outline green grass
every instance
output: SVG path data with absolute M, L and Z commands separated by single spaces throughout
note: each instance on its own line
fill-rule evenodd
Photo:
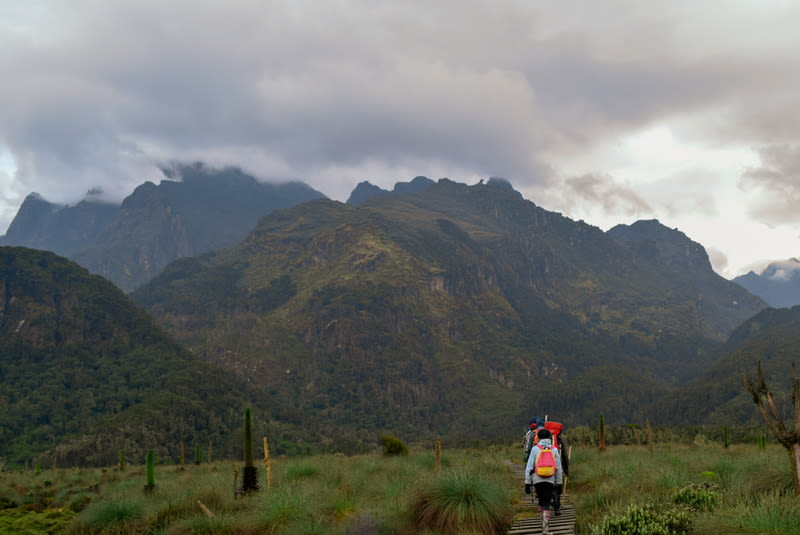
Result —
M 263 465 L 258 467 L 261 491 L 248 496 L 236 497 L 235 469 L 241 474 L 241 464 L 225 461 L 180 467 L 159 465 L 155 469 L 155 489 L 145 493 L 145 467 L 129 465 L 126 469 L 49 469 L 0 472 L 0 533 L 114 534 L 143 533 L 155 535 L 238 534 L 396 535 L 466 533 L 502 533 L 514 514 L 525 514 L 518 497 L 523 483 L 515 479 L 506 461 L 518 462 L 518 446 L 443 450 L 441 472 L 435 472 L 433 452 L 411 450 L 408 456 L 385 456 L 378 453 L 354 456 L 332 455 L 272 459 L 273 489 L 267 486 Z M 726 449 L 717 443 L 698 446 L 660 444 L 651 449 L 644 446 L 610 446 L 602 453 L 590 446 L 573 448 L 567 490 L 575 507 L 579 535 L 610 531 L 648 535 L 669 533 L 746 535 L 800 533 L 800 505 L 792 489 L 791 469 L 785 450 L 778 446 L 734 445 Z M 675 531 L 688 525 L 688 532 Z
M 790 464 L 785 449 L 773 445 L 761 450 L 754 445 L 735 445 L 726 449 L 717 444 L 693 445 L 661 444 L 651 450 L 642 446 L 613 446 L 601 453 L 595 448 L 581 448 L 573 452 L 568 490 L 575 505 L 578 533 L 638 533 L 642 535 L 656 535 L 662 533 L 658 527 L 647 529 L 640 527 L 627 532 L 634 520 L 624 518 L 631 508 L 644 508 L 651 506 L 676 520 L 675 525 L 681 525 L 681 516 L 687 513 L 693 535 L 729 534 L 753 535 L 787 533 L 800 533 L 800 507 L 792 487 Z M 662 519 L 652 524 L 667 525 L 670 519 Z M 665 533 L 683 533 L 676 529 Z
M 481 515 L 490 514 L 507 519 L 517 488 L 500 454 L 455 450 L 443 452 L 441 473 L 435 473 L 432 452 L 414 453 L 413 448 L 408 456 L 385 456 L 378 454 L 354 456 L 333 455 L 272 459 L 273 488 L 268 488 L 263 466 L 258 466 L 261 491 L 245 496 L 236 496 L 235 469 L 241 474 L 241 463 L 220 462 L 180 467 L 160 465 L 155 467 L 155 489 L 145 493 L 146 474 L 143 466 L 128 466 L 125 471 L 102 469 L 20 471 L 0 473 L 0 526 L 12 526 L 0 533 L 18 533 L 20 507 L 26 507 L 26 523 L 31 526 L 34 518 L 54 533 L 59 529 L 67 535 L 87 534 L 91 535 L 141 533 L 172 535 L 195 534 L 352 534 L 410 535 L 419 532 L 415 524 L 414 497 L 439 488 L 471 501 L 457 505 L 466 522 L 475 522 Z M 207 516 L 200 504 L 214 516 Z

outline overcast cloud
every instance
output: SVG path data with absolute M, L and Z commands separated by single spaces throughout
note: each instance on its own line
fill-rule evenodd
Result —
M 334 199 L 345 200 L 358 181 L 367 180 L 384 187 L 422 175 L 471 183 L 489 176 L 503 176 L 535 204 L 603 227 L 654 217 L 706 246 L 719 273 L 733 277 L 754 262 L 800 255 L 800 180 L 800 43 L 795 26 L 800 17 L 800 4 L 784 1 L 635 2 L 537 2 L 528 0 L 407 2 L 272 0 L 268 1 L 140 0 L 0 2 L 0 232 L 4 231 L 25 196 L 34 190 L 53 202 L 76 202 L 92 187 L 101 186 L 108 196 L 118 201 L 144 180 L 159 180 L 158 164 L 176 160 L 201 160 L 213 165 L 238 165 L 263 180 L 302 179 Z

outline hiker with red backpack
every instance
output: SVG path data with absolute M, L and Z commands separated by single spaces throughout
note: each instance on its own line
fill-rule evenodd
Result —
M 566 444 L 563 438 L 562 432 L 564 427 L 562 423 L 551 421 L 546 421 L 543 425 L 551 434 L 551 439 L 553 446 L 559 450 L 561 454 L 561 459 L 563 470 L 563 478 L 569 477 L 569 455 L 566 449 Z M 554 489 L 553 502 L 553 506 L 555 515 L 560 515 L 561 504 L 561 500 L 564 488 L 564 484 L 557 484 Z
M 542 517 L 542 533 L 546 535 L 550 533 L 549 526 L 551 507 L 556 485 L 563 485 L 563 467 L 559 450 L 553 447 L 552 435 L 545 427 L 537 431 L 539 441 L 531 450 L 525 470 L 525 493 L 531 494 L 533 486 L 535 490 L 538 503 L 538 509 Z

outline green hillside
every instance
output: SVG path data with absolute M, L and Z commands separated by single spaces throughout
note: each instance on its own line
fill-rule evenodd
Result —
M 742 376 L 746 375 L 755 378 L 758 364 L 762 364 L 767 384 L 775 394 L 782 407 L 785 420 L 789 423 L 793 417 L 791 407 L 791 381 L 792 365 L 797 363 L 800 355 L 800 306 L 789 309 L 765 309 L 736 329 L 719 352 L 720 358 L 706 372 L 662 399 L 650 409 L 655 422 L 681 421 L 690 424 L 708 423 L 713 424 L 754 424 L 764 422 L 750 395 L 743 387 Z
M 177 458 L 178 443 L 207 445 L 210 441 L 220 454 L 238 454 L 241 413 L 248 403 L 265 404 L 230 374 L 206 364 L 176 343 L 113 284 L 52 253 L 17 247 L 1 247 L 0 252 L 0 457 L 13 464 L 32 460 L 64 466 L 114 463 L 121 448 L 132 458 L 143 458 L 145 449 L 154 449 L 164 458 Z

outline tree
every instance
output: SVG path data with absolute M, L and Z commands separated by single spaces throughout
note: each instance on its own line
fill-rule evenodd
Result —
M 752 396 L 755 403 L 763 416 L 770 431 L 782 445 L 786 448 L 790 458 L 795 494 L 800 496 L 800 380 L 797 375 L 794 363 L 792 365 L 792 403 L 794 415 L 794 429 L 788 429 L 784 423 L 779 411 L 773 395 L 766 384 L 762 367 L 759 361 L 757 372 L 757 377 L 755 381 L 746 375 L 742 377 L 745 387 Z

